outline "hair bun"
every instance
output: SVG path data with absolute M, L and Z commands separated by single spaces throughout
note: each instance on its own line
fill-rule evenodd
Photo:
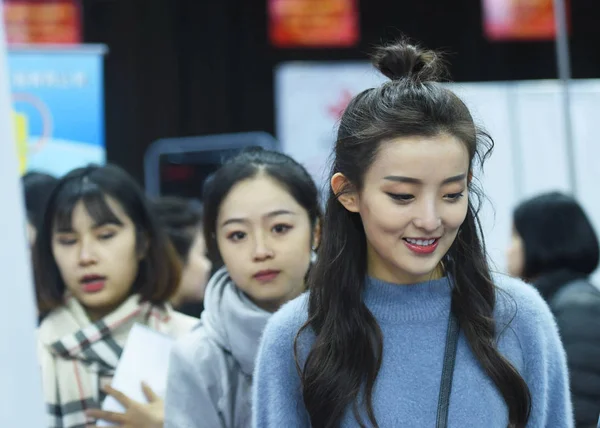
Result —
M 432 50 L 427 50 L 403 40 L 395 43 L 377 48 L 372 57 L 373 65 L 383 74 L 393 81 L 406 78 L 417 82 L 438 81 L 446 74 L 446 66 L 440 54 Z

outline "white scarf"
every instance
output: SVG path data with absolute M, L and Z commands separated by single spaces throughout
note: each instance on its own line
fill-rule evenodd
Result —
M 76 299 L 71 297 L 66 300 L 65 305 L 55 310 L 45 318 L 39 329 L 38 350 L 42 371 L 44 395 L 47 407 L 48 428 L 83 428 L 92 421 L 87 419 L 85 411 L 91 408 L 97 408 L 104 397 L 100 390 L 100 379 L 113 376 L 129 332 L 135 323 L 140 323 L 160 332 L 176 337 L 190 330 L 193 325 L 192 318 L 185 317 L 175 312 L 167 305 L 160 307 L 147 302 L 139 303 L 139 295 L 132 295 L 121 306 L 101 320 L 92 323 L 87 316 L 83 307 Z

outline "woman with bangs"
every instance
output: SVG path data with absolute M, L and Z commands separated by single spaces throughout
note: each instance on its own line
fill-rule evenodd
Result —
M 64 428 L 86 427 L 101 419 L 126 427 L 163 427 L 163 403 L 149 387 L 141 385 L 150 404 L 137 403 L 109 386 L 130 330 L 136 322 L 172 337 L 178 337 L 191 329 L 197 320 L 172 310 L 168 302 L 177 290 L 181 273 L 181 266 L 173 248 L 150 208 L 142 191 L 130 176 L 117 166 L 89 166 L 75 170 L 61 179 L 50 197 L 34 248 L 36 290 L 39 308 L 45 316 L 39 330 L 38 344 L 49 427 Z M 122 414 L 105 412 L 98 409 L 107 394 L 113 395 L 127 410 Z

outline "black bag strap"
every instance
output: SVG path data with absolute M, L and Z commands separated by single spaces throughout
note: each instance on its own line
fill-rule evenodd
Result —
M 457 349 L 460 328 L 458 320 L 451 310 L 449 317 L 444 356 L 444 360 L 441 379 L 440 390 L 437 412 L 437 421 L 436 428 L 446 428 L 448 420 L 449 404 L 453 378 Z

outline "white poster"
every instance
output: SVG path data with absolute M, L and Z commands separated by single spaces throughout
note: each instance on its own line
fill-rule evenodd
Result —
M 298 63 L 282 64 L 276 71 L 276 133 L 284 151 L 303 163 L 322 187 L 330 166 L 328 162 L 336 135 L 339 118 L 352 97 L 363 90 L 385 81 L 374 69 L 361 62 L 338 65 L 334 63 Z

